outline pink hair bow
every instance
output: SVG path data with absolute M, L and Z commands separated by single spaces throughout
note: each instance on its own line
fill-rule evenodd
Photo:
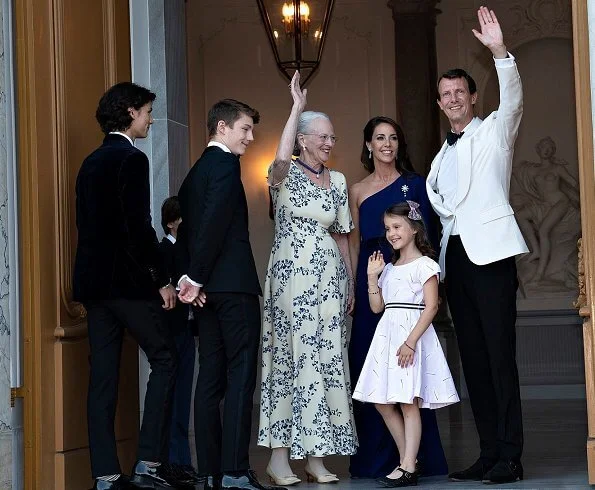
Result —
M 420 206 L 420 204 L 413 201 L 408 200 L 405 202 L 407 202 L 410 208 L 410 210 L 408 214 L 409 219 L 421 221 L 422 217 L 418 210 Z

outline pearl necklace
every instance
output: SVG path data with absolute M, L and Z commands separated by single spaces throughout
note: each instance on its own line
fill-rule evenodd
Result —
M 318 171 L 314 169 L 298 158 L 296 161 L 298 163 L 302 166 L 307 169 L 314 174 L 315 174 L 317 179 L 320 179 L 320 175 L 324 172 L 326 166 L 322 165 L 321 167 Z

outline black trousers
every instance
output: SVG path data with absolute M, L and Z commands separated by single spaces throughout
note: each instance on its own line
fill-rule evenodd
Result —
M 251 432 L 251 420 L 257 369 L 257 361 L 261 330 L 260 305 L 257 295 L 237 293 L 208 293 L 205 307 L 195 309 L 198 327 L 199 347 L 199 371 L 195 394 L 195 434 L 199 475 L 211 475 L 246 470 L 250 468 L 248 455 Z M 222 417 L 219 403 L 225 398 Z
M 499 459 L 519 461 L 523 450 L 523 431 L 519 383 L 516 359 L 516 295 L 518 284 L 515 259 L 512 257 L 479 267 L 470 261 L 459 236 L 450 236 L 446 253 L 446 292 L 459 347 L 463 369 L 475 421 L 480 440 L 480 457 L 488 463 Z
M 139 436 L 137 459 L 156 462 L 167 461 L 171 415 L 171 398 L 175 382 L 177 356 L 173 340 L 164 320 L 162 307 L 159 301 L 115 299 L 89 302 L 84 305 L 87 309 L 90 352 L 90 376 L 87 405 L 88 427 L 92 474 L 93 478 L 121 473 L 117 455 L 114 427 L 118 390 L 120 360 L 124 328 L 129 332 L 146 354 L 151 368 L 145 399 L 143 420 Z

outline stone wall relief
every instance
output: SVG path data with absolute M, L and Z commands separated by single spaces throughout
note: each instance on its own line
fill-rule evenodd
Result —
M 577 268 L 577 241 L 581 233 L 580 220 L 580 200 L 578 192 L 578 182 L 569 170 L 569 163 L 556 154 L 556 145 L 553 137 L 545 136 L 535 143 L 535 155 L 523 160 L 517 159 L 513 166 L 510 194 L 510 198 L 517 220 L 531 253 L 518 257 L 517 264 L 520 284 L 519 291 L 522 298 L 529 298 L 537 296 L 541 298 L 553 295 L 575 295 L 578 287 Z
M 515 49 L 524 44 L 544 38 L 555 38 L 572 39 L 572 18 L 570 0 L 492 0 L 490 7 L 498 14 L 498 18 L 503 27 L 507 48 L 514 54 Z M 474 77 L 480 94 L 485 86 L 493 69 L 493 63 L 492 58 L 470 33 L 472 28 L 476 28 L 477 22 L 476 8 L 459 8 L 457 27 L 460 64 Z M 477 106 L 478 113 L 483 114 L 483 101 L 480 96 Z

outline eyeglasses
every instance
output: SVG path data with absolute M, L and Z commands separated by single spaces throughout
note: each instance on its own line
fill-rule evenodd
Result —
M 338 139 L 336 136 L 332 135 L 313 133 L 301 133 L 304 135 L 310 135 L 318 137 L 321 143 L 325 143 L 327 140 L 331 140 L 330 141 L 333 145 L 337 143 Z

